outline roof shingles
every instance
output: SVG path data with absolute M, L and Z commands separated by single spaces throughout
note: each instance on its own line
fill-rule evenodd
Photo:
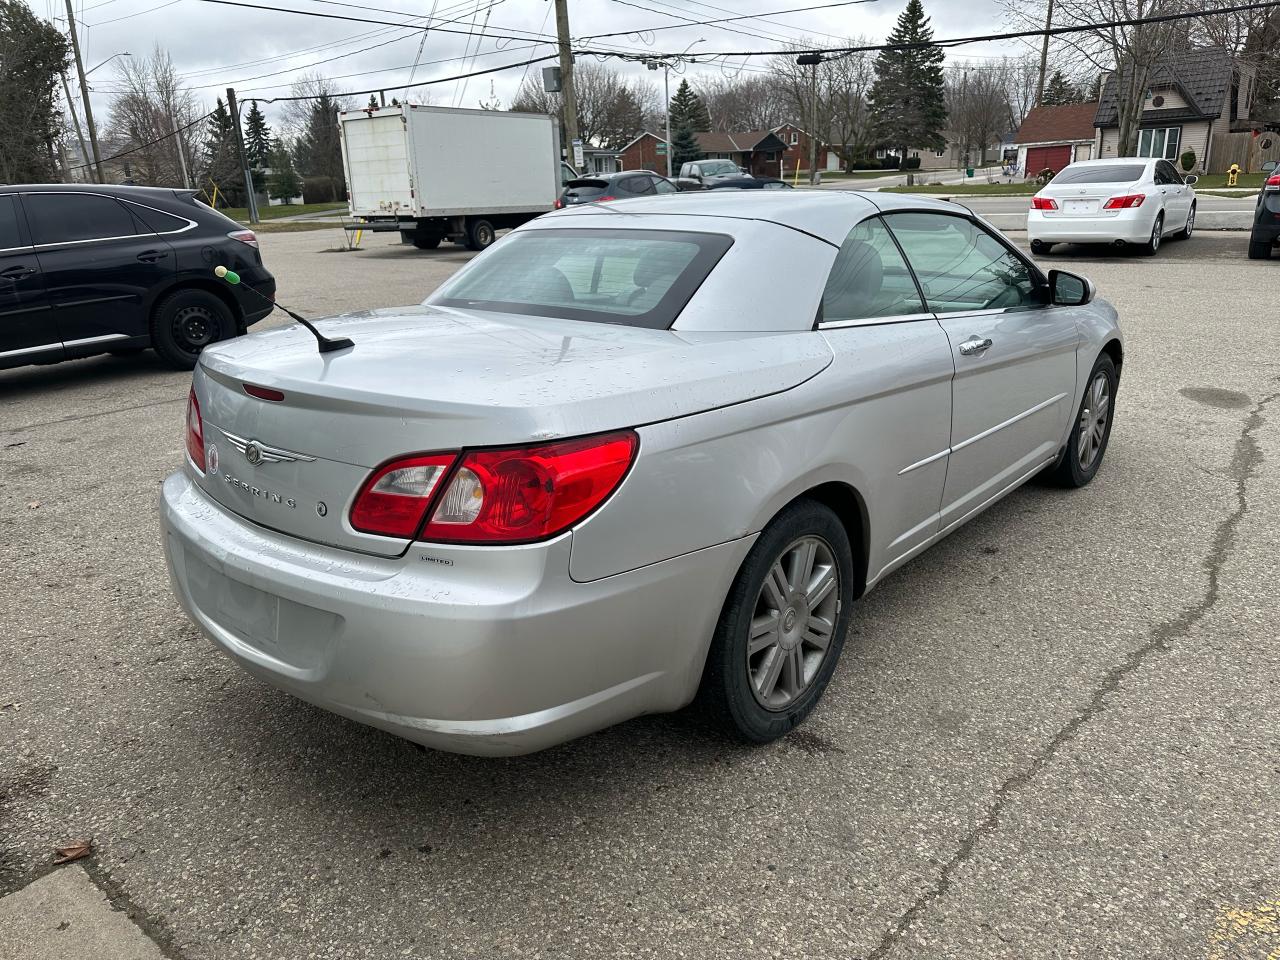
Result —
M 1184 93 L 1191 108 L 1202 118 L 1211 120 L 1221 116 L 1232 84 L 1232 61 L 1227 51 L 1220 47 L 1204 47 L 1181 51 L 1158 64 L 1152 69 L 1147 85 L 1149 89 L 1172 86 Z M 1118 112 L 1116 92 L 1116 75 L 1113 71 L 1106 79 L 1094 121 L 1096 127 L 1113 127 L 1118 125 Z
M 1097 101 L 1086 103 L 1034 107 L 1027 115 L 1012 141 L 1020 144 L 1086 141 L 1094 139 L 1094 116 L 1098 107 Z

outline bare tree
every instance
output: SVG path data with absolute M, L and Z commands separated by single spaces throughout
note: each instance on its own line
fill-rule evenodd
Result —
M 969 63 L 957 62 L 952 64 L 946 75 L 946 97 L 950 138 L 958 144 L 964 160 L 985 163 L 987 148 L 1009 131 L 1012 118 L 1005 61 L 976 61 Z
M 111 98 L 105 152 L 116 154 L 134 150 L 127 158 L 133 181 L 144 185 L 188 186 L 197 179 L 199 158 L 197 141 L 202 131 L 196 121 L 204 111 L 193 92 L 182 84 L 169 53 L 157 44 L 149 56 L 122 58 L 116 67 L 118 90 Z M 188 175 L 184 183 L 184 167 Z
M 310 72 L 301 75 L 291 86 L 291 96 L 301 98 L 283 102 L 279 126 L 284 139 L 295 141 L 305 135 L 312 120 L 312 105 L 315 100 L 326 98 L 341 111 L 352 109 L 353 105 L 349 98 L 338 96 L 332 81 L 318 73 Z M 423 102 L 415 99 L 414 103 Z
M 787 118 L 830 147 L 846 165 L 875 147 L 874 133 L 870 115 L 868 97 L 874 78 L 874 58 L 868 53 L 848 54 L 823 61 L 816 69 L 797 65 L 795 52 L 788 52 L 771 58 L 769 79 Z M 859 37 L 846 40 L 848 46 L 862 46 L 870 42 Z M 803 43 L 794 50 L 805 49 Z
M 1241 11 L 1204 17 L 1192 22 L 1191 37 L 1194 42 L 1223 47 L 1252 78 L 1250 116 L 1257 120 L 1280 121 L 1280 57 L 1276 54 L 1280 46 L 1280 9 L 1269 8 L 1264 10 Z
M 1002 69 L 1005 85 L 1005 96 L 1010 116 L 1010 128 L 1015 129 L 1020 125 L 1027 114 L 1035 105 L 1039 64 L 1039 54 L 1028 53 L 1022 56 L 1003 61 Z
M 745 72 L 737 76 L 714 75 L 700 81 L 699 89 L 711 115 L 713 128 L 722 131 L 738 131 L 776 128 L 793 118 L 781 100 L 770 79 L 760 74 Z
M 662 108 L 657 86 L 644 77 L 625 78 L 619 71 L 607 64 L 596 61 L 584 60 L 575 65 L 574 82 L 578 112 L 579 134 L 584 142 L 616 149 L 640 133 L 649 119 Z M 511 110 L 544 113 L 562 119 L 562 95 L 544 92 L 541 76 L 530 73 L 525 77 L 511 103 Z
M 1118 155 L 1131 155 L 1135 150 L 1146 90 L 1154 68 L 1177 48 L 1188 43 L 1188 28 L 1185 22 L 1150 23 L 1126 26 L 1109 26 L 1120 21 L 1158 17 L 1185 11 L 1189 0 L 1054 0 L 1053 26 L 1090 26 L 1094 28 L 1055 38 L 1059 57 L 1079 68 L 1089 67 L 1112 74 L 1117 107 Z M 1046 21 L 1047 9 L 1045 0 L 1002 0 L 1009 21 L 1025 26 L 1042 27 Z

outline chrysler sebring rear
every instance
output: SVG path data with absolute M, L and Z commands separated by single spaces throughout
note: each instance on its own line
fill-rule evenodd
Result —
M 1122 352 L 1114 313 L 1079 276 L 1043 273 L 984 224 L 947 203 L 849 194 L 795 197 L 761 193 L 619 202 L 548 215 L 518 229 L 473 260 L 420 306 L 322 320 L 317 327 L 355 346 L 322 354 L 304 329 L 277 329 L 206 349 L 195 372 L 187 410 L 185 467 L 164 482 L 161 504 L 165 548 L 177 598 L 202 631 L 253 675 L 322 707 L 437 748 L 508 755 L 542 748 L 641 714 L 675 710 L 698 698 L 733 731 L 756 743 L 782 736 L 813 710 L 836 667 L 853 601 L 880 579 L 1032 475 L 1046 471 L 1068 487 L 1088 483 L 1100 466 L 1109 435 Z

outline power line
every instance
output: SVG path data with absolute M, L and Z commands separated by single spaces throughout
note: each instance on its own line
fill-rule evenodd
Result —
M 215 115 L 216 111 L 210 112 L 175 129 L 171 132 L 162 136 L 109 157 L 102 158 L 101 163 L 106 163 L 141 151 L 172 138 L 196 125 L 209 119 Z M 93 165 L 92 161 L 69 168 L 71 170 L 78 170 Z
M 707 20 L 698 21 L 662 10 L 646 7 L 628 0 L 613 0 L 615 2 L 684 21 L 679 23 L 633 30 L 619 31 L 591 35 L 584 40 L 640 33 L 655 33 L 659 31 L 687 28 L 691 26 L 718 26 L 723 23 L 746 20 L 755 20 L 767 17 L 878 2 L 878 0 L 843 0 L 811 6 L 771 11 L 761 14 L 739 15 Z M 781 42 L 791 42 L 776 36 L 766 36 L 760 33 L 747 34 Z

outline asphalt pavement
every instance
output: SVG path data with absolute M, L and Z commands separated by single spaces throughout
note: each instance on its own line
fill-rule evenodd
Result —
M 244 675 L 197 634 L 169 593 L 155 512 L 159 482 L 180 462 L 187 375 L 166 370 L 151 353 L 0 372 L 0 638 L 0 919 L 13 916 L 85 885 L 48 886 L 51 872 L 83 869 L 91 884 L 84 898 L 105 898 L 166 956 L 189 958 L 983 958 L 1270 958 L 1280 949 L 1280 597 L 1280 320 L 1275 307 L 1280 264 L 1245 260 L 1245 234 L 1205 232 L 1149 258 L 1064 246 L 1043 263 L 1088 274 L 1119 310 L 1129 339 L 1110 449 L 1095 483 L 1074 493 L 1032 485 L 1018 491 L 885 581 L 858 604 L 843 659 L 819 711 L 791 738 L 754 750 L 724 740 L 684 714 L 644 718 L 537 755 L 500 761 L 434 753 L 303 704 Z M 470 255 L 453 249 L 424 253 L 372 235 L 361 252 L 341 252 L 340 230 L 263 235 L 282 301 L 307 314 L 418 301 Z M 55 869 L 53 846 L 92 838 L 92 856 Z M 47 939 L 71 934 L 81 914 L 66 906 L 68 928 L 40 927 Z

